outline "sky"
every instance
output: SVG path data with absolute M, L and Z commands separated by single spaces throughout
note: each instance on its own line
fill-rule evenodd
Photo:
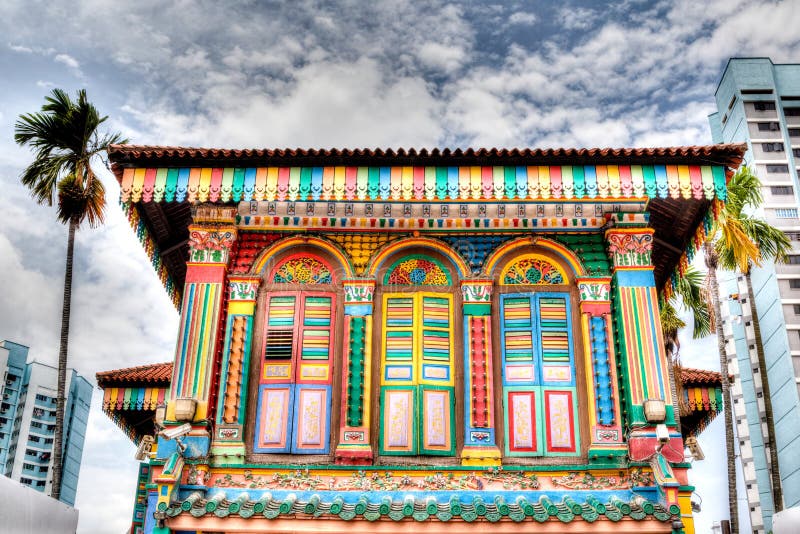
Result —
M 715 110 L 714 90 L 729 56 L 767 56 L 780 63 L 800 59 L 800 10 L 793 1 L 714 0 L 706 1 L 541 2 L 467 3 L 385 0 L 329 2 L 110 1 L 4 0 L 0 4 L 0 118 L 0 338 L 30 345 L 33 359 L 56 363 L 67 229 L 55 222 L 54 209 L 36 205 L 19 182 L 20 171 L 30 162 L 30 152 L 13 144 L 14 123 L 19 114 L 38 110 L 54 86 L 73 93 L 82 87 L 108 120 L 107 125 L 137 144 L 237 147 L 577 147 L 668 146 L 712 143 L 706 117 Z M 99 162 L 109 201 L 105 227 L 78 231 L 70 343 L 70 364 L 92 381 L 97 371 L 172 360 L 179 319 L 118 206 L 119 186 Z M 130 522 L 136 470 L 133 445 L 100 411 L 101 392 L 97 389 L 93 401 L 76 506 L 80 509 L 79 533 L 124 532 Z M 697 532 L 709 532 L 712 521 L 727 517 L 721 416 L 700 439 L 707 456 L 691 472 L 703 505 Z M 719 369 L 714 338 L 693 342 L 684 334 L 682 357 L 685 365 Z

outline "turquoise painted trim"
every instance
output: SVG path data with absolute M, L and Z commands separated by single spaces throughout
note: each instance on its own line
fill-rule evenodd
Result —
M 644 267 L 641 269 L 630 270 L 624 269 L 619 269 L 614 271 L 617 286 L 622 287 L 655 287 L 655 281 L 652 267 Z

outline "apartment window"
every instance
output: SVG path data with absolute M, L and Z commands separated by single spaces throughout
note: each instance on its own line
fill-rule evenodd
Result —
M 775 216 L 782 219 L 797 218 L 798 216 L 798 212 L 797 208 L 779 208 L 775 210 Z
M 793 155 L 796 157 L 800 158 L 800 148 L 793 148 L 792 151 Z
M 784 147 L 783 143 L 762 143 L 762 148 L 764 152 L 784 152 Z
M 48 466 L 42 466 L 40 467 L 39 468 L 39 472 L 42 473 L 47 473 L 48 470 Z
M 800 137 L 800 128 L 789 128 L 788 131 L 788 135 L 791 137 Z
M 37 455 L 37 451 L 35 451 L 31 449 L 26 449 L 25 452 L 26 455 L 35 457 Z
M 44 441 L 44 442 L 46 445 L 54 443 L 52 438 L 46 438 Z
M 796 315 L 800 315 L 800 304 L 797 304 L 793 305 L 794 314 Z
M 739 92 L 744 95 L 746 94 L 751 95 L 761 95 L 772 94 L 773 90 L 771 89 L 743 89 Z
M 784 115 L 787 117 L 800 117 L 800 107 L 788 107 L 784 108 Z
M 800 265 L 800 255 L 788 255 L 787 259 L 787 263 L 793 265 Z
M 756 111 L 772 111 L 776 110 L 775 102 L 755 102 L 754 107 Z
M 42 428 L 42 423 L 34 421 L 31 421 L 31 422 L 30 426 L 33 428 Z
M 39 394 L 37 394 L 35 398 L 40 401 L 47 402 L 51 401 L 50 400 L 49 398 L 43 395 Z
M 792 279 L 788 282 L 790 282 L 790 288 L 793 289 L 800 289 L 800 279 Z
M 800 241 L 800 232 L 785 232 L 786 235 L 790 240 L 795 241 Z
M 772 195 L 793 195 L 793 186 L 771 186 L 770 191 Z
M 39 487 L 44 487 L 45 485 L 45 481 L 40 480 L 36 482 L 36 486 Z
M 788 165 L 782 164 L 771 164 L 766 166 L 767 173 L 789 173 Z
M 779 131 L 779 123 L 775 122 L 757 122 L 759 132 L 760 131 Z
M 730 110 L 732 108 L 736 101 L 736 95 L 734 95 L 729 102 L 728 106 L 728 110 Z
M 40 438 L 36 436 L 32 435 L 29 436 L 29 441 L 35 443 L 36 443 L 40 442 Z
M 34 468 L 36 467 L 32 464 L 27 463 L 23 463 L 23 469 L 32 470 L 36 469 Z
M 32 483 L 32 479 L 24 477 L 22 477 L 21 476 L 20 481 L 22 484 L 30 485 Z

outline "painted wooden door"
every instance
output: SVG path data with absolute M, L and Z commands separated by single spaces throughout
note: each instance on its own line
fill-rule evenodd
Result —
M 577 455 L 579 451 L 579 437 L 577 429 L 577 397 L 569 293 L 518 293 L 502 295 L 500 301 L 502 376 L 505 431 L 505 454 L 511 456 L 542 456 Z
M 383 300 L 383 344 L 381 374 L 381 390 L 380 453 L 384 455 L 455 455 L 454 429 L 454 397 L 453 300 L 450 294 L 417 292 L 385 294 Z
M 331 390 L 333 346 L 333 328 L 335 324 L 335 294 L 326 292 L 288 292 L 268 295 L 262 347 L 262 360 L 258 398 L 256 431 L 254 452 L 308 454 L 329 452 Z

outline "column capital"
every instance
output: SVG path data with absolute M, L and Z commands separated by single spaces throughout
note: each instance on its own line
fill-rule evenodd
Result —
M 602 315 L 610 312 L 611 286 L 611 277 L 599 277 L 597 278 L 579 278 L 575 280 L 579 291 L 580 301 L 580 308 L 582 313 L 589 313 L 592 315 Z
M 654 229 L 642 227 L 626 227 L 624 228 L 611 228 L 605 232 L 608 253 L 615 269 L 620 268 L 652 268 L 651 256 L 653 240 Z
M 373 307 L 374 294 L 376 283 L 374 279 L 346 279 L 342 281 L 342 286 L 344 293 L 345 314 L 352 316 L 364 316 L 372 314 Z
M 190 250 L 189 263 L 202 264 L 212 264 L 227 265 L 230 255 L 230 250 L 237 238 L 237 228 L 233 225 L 191 224 L 189 228 L 189 244 Z
M 461 288 L 463 300 L 463 313 L 466 315 L 480 316 L 481 315 L 489 315 L 491 312 L 491 299 L 493 288 L 493 280 L 486 278 L 473 278 L 461 280 Z

